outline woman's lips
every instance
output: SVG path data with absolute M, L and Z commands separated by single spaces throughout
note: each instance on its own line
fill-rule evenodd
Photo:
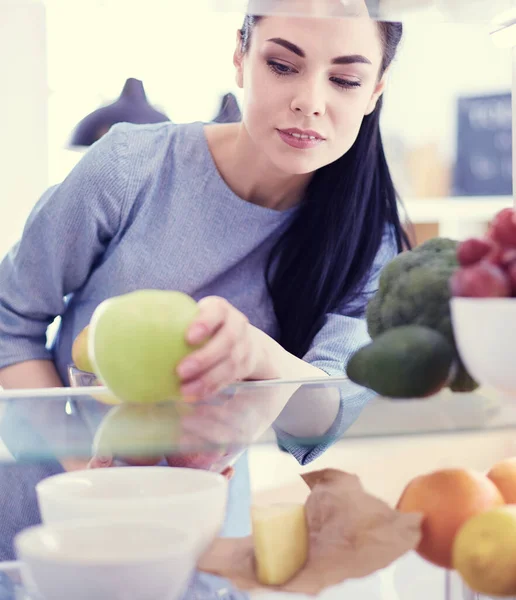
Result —
M 293 129 L 295 130 L 277 130 L 280 137 L 285 143 L 294 148 L 299 149 L 311 149 L 317 147 L 326 140 L 323 139 L 315 132 L 310 131 L 306 132 Z

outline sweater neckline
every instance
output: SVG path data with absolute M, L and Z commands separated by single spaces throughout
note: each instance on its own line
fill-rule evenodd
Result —
M 196 125 L 200 139 L 205 160 L 203 162 L 208 166 L 207 173 L 210 177 L 211 183 L 215 182 L 219 190 L 234 203 L 239 205 L 239 208 L 257 216 L 267 217 L 272 219 L 281 221 L 285 220 L 297 211 L 298 205 L 292 207 L 285 210 L 278 210 L 256 204 L 248 201 L 242 198 L 233 191 L 227 184 L 221 175 L 217 167 L 209 146 L 205 131 L 205 123 L 197 121 Z

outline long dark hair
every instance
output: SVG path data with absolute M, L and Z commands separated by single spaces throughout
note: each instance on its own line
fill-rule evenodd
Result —
M 279 341 L 286 350 L 301 358 L 306 354 L 313 339 L 323 325 L 326 314 L 355 300 L 362 290 L 379 249 L 387 225 L 391 224 L 399 252 L 411 245 L 402 226 L 398 210 L 398 199 L 385 156 L 379 126 L 382 103 L 381 97 L 374 111 L 364 118 L 357 139 L 349 151 L 336 161 L 317 170 L 291 223 L 272 250 L 267 267 L 266 276 L 279 328 Z M 378 22 L 383 47 L 383 58 L 380 76 L 391 63 L 402 36 L 402 24 L 393 22 Z M 241 32 L 243 53 L 248 50 L 253 28 L 262 17 L 247 14 Z

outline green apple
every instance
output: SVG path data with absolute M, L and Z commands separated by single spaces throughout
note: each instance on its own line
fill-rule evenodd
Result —
M 100 403 L 108 405 L 119 405 L 123 402 L 108 390 L 103 389 L 101 393 L 93 393 L 93 391 L 89 392 L 89 395 Z M 104 387 L 102 383 L 96 378 L 94 385 L 98 387 Z
M 96 456 L 124 458 L 136 464 L 154 464 L 159 461 L 161 457 L 177 452 L 181 430 L 180 415 L 176 405 L 172 403 L 168 403 L 152 405 L 132 404 L 125 403 L 110 410 L 103 419 L 96 433 L 93 443 L 93 451 Z
M 105 300 L 96 309 L 91 319 L 88 340 L 89 356 L 93 364 L 94 372 L 103 384 L 120 400 L 133 403 L 156 403 L 180 399 L 180 380 L 176 372 L 179 362 L 196 348 L 186 342 L 186 331 L 198 313 L 198 305 L 191 297 L 181 292 L 157 290 L 140 290 Z

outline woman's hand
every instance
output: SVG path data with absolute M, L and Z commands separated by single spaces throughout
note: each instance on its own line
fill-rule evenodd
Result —
M 222 388 L 241 380 L 271 379 L 278 376 L 271 349 L 278 346 L 269 336 L 252 326 L 244 315 L 222 297 L 207 297 L 199 301 L 200 312 L 185 334 L 189 344 L 201 346 L 179 364 L 177 371 L 182 381 L 181 394 L 193 401 L 216 395 Z M 220 399 L 216 404 L 197 405 L 190 415 L 181 415 L 182 444 L 186 450 L 164 458 L 170 466 L 183 466 L 197 468 L 207 468 L 225 455 L 223 451 L 214 450 L 213 454 L 204 448 L 217 448 L 231 447 L 230 453 L 243 449 L 270 425 L 281 411 L 286 401 L 283 393 L 278 394 L 269 389 L 242 390 Z M 103 468 L 112 466 L 112 459 L 96 457 L 90 461 L 89 468 Z M 124 457 L 125 463 L 142 465 L 159 463 L 163 457 L 157 457 L 148 461 Z M 222 471 L 225 476 L 230 478 L 233 473 L 232 467 Z
M 213 395 L 226 386 L 238 381 L 256 379 L 265 358 L 265 349 L 262 338 L 244 315 L 223 298 L 212 296 L 199 300 L 200 313 L 188 330 L 186 336 L 189 343 L 194 345 L 203 344 L 201 348 L 193 352 L 179 364 L 177 371 L 182 381 L 181 393 L 185 396 L 196 398 L 205 398 Z

